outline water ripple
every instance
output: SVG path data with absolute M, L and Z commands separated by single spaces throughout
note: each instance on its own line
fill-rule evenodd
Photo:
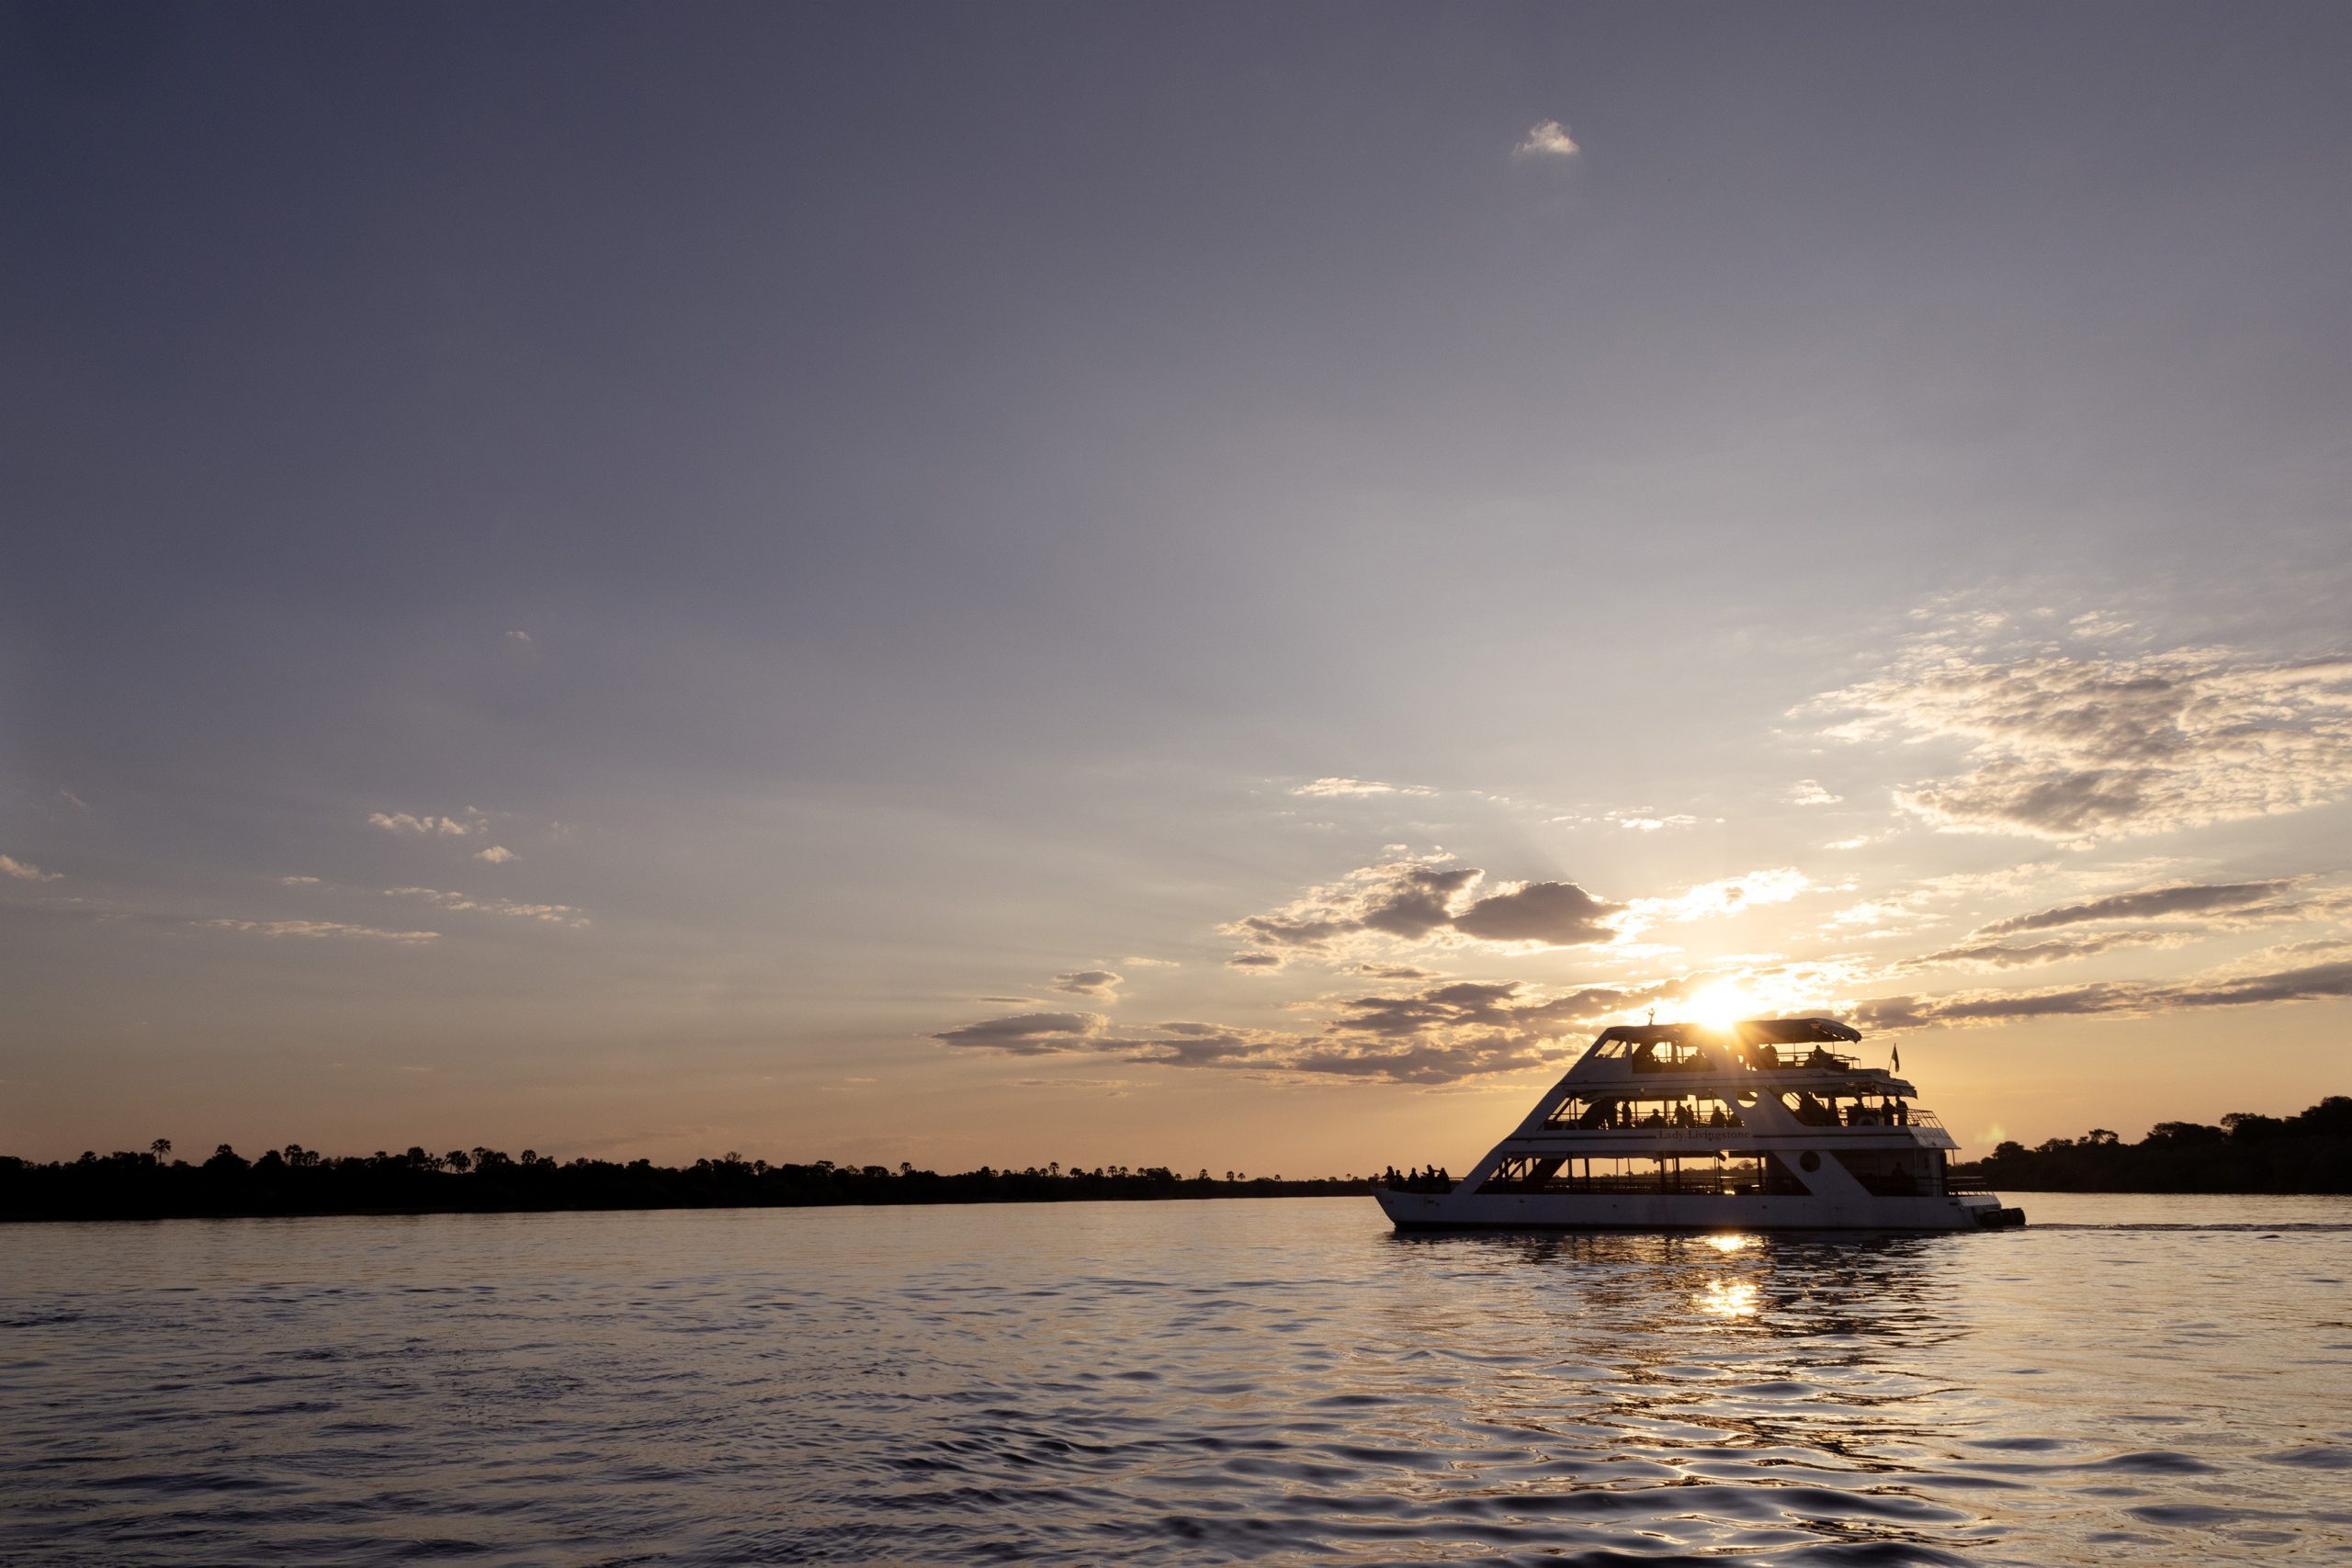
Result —
M 1392 1236 L 1364 1202 L 1287 1201 L 850 1212 L 439 1217 L 11 1228 L 0 1288 L 0 1562 L 943 1563 L 2015 1564 L 2346 1562 L 2352 1353 L 2341 1287 L 2352 1274 L 2352 1206 L 2336 1200 L 2036 1199 L 2031 1229 L 1980 1237 Z

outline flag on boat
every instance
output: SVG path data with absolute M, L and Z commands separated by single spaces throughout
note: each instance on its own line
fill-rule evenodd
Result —
M 1899 1074 L 1901 1070 L 1899 1042 L 1893 1046 L 1893 1058 L 1892 1070 Z

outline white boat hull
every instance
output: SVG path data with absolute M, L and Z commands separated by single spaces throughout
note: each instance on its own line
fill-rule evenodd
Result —
M 1394 1225 L 1403 1231 L 1490 1230 L 1686 1230 L 1736 1232 L 1779 1230 L 1965 1231 L 2021 1224 L 2023 1215 L 1985 1193 L 1913 1197 L 1782 1195 L 1422 1193 L 1381 1189 L 1374 1194 Z

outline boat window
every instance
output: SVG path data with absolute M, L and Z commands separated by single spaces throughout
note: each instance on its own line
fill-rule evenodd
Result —
M 1732 1196 L 1802 1190 L 1772 1169 L 1772 1157 L 1702 1149 L 1683 1155 L 1577 1157 L 1523 1156 L 1506 1158 L 1477 1190 L 1482 1192 L 1509 1193 L 1536 1192 L 1655 1194 L 1663 1193 Z
M 1547 1112 L 1544 1125 L 1549 1130 L 1581 1130 L 1600 1131 L 1717 1128 L 1743 1126 L 1739 1105 L 1713 1095 L 1669 1095 L 1650 1093 L 1565 1097 Z

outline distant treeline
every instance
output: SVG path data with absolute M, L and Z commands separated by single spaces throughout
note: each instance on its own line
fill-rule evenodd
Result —
M 2332 1096 L 2294 1116 L 2282 1118 L 2236 1112 L 2222 1116 L 2219 1126 L 2182 1122 L 2161 1122 L 2138 1143 L 2123 1143 L 2112 1130 L 2094 1129 L 2076 1139 L 2055 1138 L 2029 1150 L 2015 1141 L 2001 1143 L 1981 1167 L 1984 1177 L 1996 1190 L 2068 1191 L 2132 1191 L 2226 1193 L 2352 1193 L 2352 1097 Z
M 1373 1183 L 1357 1178 L 1292 1179 L 1232 1172 L 1182 1176 L 1167 1167 L 1074 1168 L 978 1169 L 947 1176 L 910 1166 L 775 1165 L 732 1153 L 678 1168 L 585 1159 L 562 1162 L 526 1149 L 519 1156 L 486 1147 L 432 1155 L 421 1149 L 330 1158 L 294 1144 L 249 1160 L 224 1144 L 200 1164 L 173 1158 L 167 1139 L 148 1148 L 46 1164 L 0 1156 L 0 1221 L 401 1213 L 548 1211 L 1315 1196 L 1368 1193 Z

